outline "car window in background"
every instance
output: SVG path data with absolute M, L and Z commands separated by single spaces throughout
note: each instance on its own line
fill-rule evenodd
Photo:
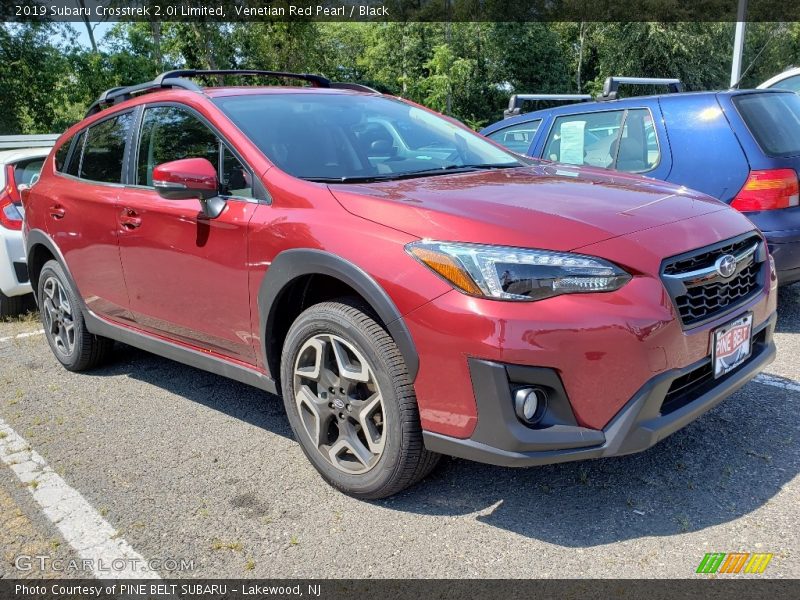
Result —
M 796 93 L 800 93 L 800 75 L 795 75 L 787 78 L 778 82 L 771 86 L 770 85 L 771 89 L 785 89 Z
M 563 163 L 608 168 L 634 173 L 642 173 L 653 169 L 660 161 L 660 151 L 656 132 L 650 112 L 646 109 L 632 109 L 627 111 L 619 110 L 571 115 L 557 118 L 547 140 L 544 158 Z
M 773 157 L 792 156 L 800 154 L 800 95 L 785 93 L 781 94 L 767 93 L 736 96 L 732 101 L 762 150 L 768 155 Z
M 516 124 L 512 126 L 501 129 L 486 136 L 512 151 L 521 154 L 526 154 L 541 123 L 541 119 L 538 119 Z
M 611 167 L 617 170 L 633 173 L 643 173 L 653 169 L 659 163 L 660 155 L 657 136 L 650 111 L 646 109 L 633 109 L 627 111 L 621 138 L 611 146 L 614 160 Z
M 85 131 L 81 131 L 77 136 L 74 144 L 73 149 L 68 158 L 68 163 L 64 165 L 63 172 L 76 177 L 79 175 L 79 171 L 83 150 L 83 145 L 85 138 Z
M 376 179 L 432 174 L 441 170 L 478 165 L 482 168 L 524 166 L 522 160 L 490 143 L 482 137 L 430 112 L 393 99 L 372 96 L 354 97 L 330 94 L 306 95 L 288 93 L 281 94 L 220 97 L 213 100 L 249 138 L 281 169 L 296 177 L 322 181 Z
M 152 187 L 152 168 L 164 163 L 189 158 L 207 158 L 218 170 L 219 154 L 219 139 L 204 123 L 187 111 L 173 106 L 149 108 L 145 110 L 142 124 L 138 151 L 137 174 L 137 184 Z
M 15 164 L 14 171 L 14 179 L 17 185 L 30 185 L 35 176 L 39 174 L 43 165 L 45 158 L 37 158 L 35 159 L 21 161 Z
M 610 168 L 613 162 L 616 148 L 612 148 L 618 137 L 625 110 L 613 110 L 557 117 L 546 141 L 544 158 L 558 162 L 576 165 L 588 165 L 597 167 Z
M 88 130 L 80 168 L 80 177 L 91 181 L 109 183 L 120 183 L 122 175 L 123 156 L 128 132 L 132 122 L 132 113 L 125 113 L 91 126 Z

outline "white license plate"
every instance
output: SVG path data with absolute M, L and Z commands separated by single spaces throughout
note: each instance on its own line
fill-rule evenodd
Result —
M 714 366 L 714 378 L 720 377 L 731 371 L 748 359 L 752 351 L 752 343 L 751 339 L 753 314 L 749 313 L 713 331 L 712 338 L 712 362 Z

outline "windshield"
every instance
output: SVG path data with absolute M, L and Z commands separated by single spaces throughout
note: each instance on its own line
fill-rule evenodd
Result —
M 328 182 L 370 181 L 420 176 L 463 170 L 516 167 L 525 165 L 522 161 L 478 136 L 432 113 L 391 98 L 332 94 L 295 94 L 290 93 L 239 96 L 218 98 L 214 101 L 244 133 L 254 142 L 275 165 L 292 175 L 304 179 Z

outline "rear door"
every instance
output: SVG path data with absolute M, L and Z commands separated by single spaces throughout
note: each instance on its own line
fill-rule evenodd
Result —
M 67 164 L 56 164 L 58 176 L 46 179 L 49 189 L 38 188 L 47 199 L 47 231 L 63 254 L 68 267 L 88 308 L 98 315 L 112 320 L 131 321 L 132 317 L 128 309 L 128 298 L 119 256 L 116 203 L 122 187 L 123 166 L 127 155 L 127 141 L 132 129 L 133 111 L 114 115 L 95 123 L 75 136 L 71 143 Z
M 146 106 L 141 115 L 129 172 L 129 184 L 121 195 L 119 209 L 124 221 L 119 227 L 121 257 L 130 293 L 132 311 L 139 326 L 146 331 L 186 344 L 252 364 L 255 358 L 251 337 L 247 253 L 248 224 L 258 203 L 252 193 L 252 172 L 201 115 L 182 105 L 164 104 Z M 163 163 L 191 157 L 206 158 L 216 166 L 221 184 L 220 194 L 228 197 L 227 207 L 217 219 L 203 218 L 198 200 L 165 200 L 152 187 L 152 168 Z

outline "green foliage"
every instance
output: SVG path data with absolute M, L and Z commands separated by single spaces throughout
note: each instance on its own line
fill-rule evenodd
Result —
M 269 23 L 117 23 L 98 43 L 97 51 L 78 44 L 74 26 L 53 24 L 0 24 L 0 77 L 4 83 L 0 104 L 0 134 L 60 131 L 82 118 L 87 106 L 105 89 L 144 81 L 167 69 L 186 67 L 211 69 L 246 68 L 322 73 L 338 81 L 359 82 L 424 104 L 455 117 L 477 128 L 500 117 L 511 93 L 599 92 L 608 75 L 680 77 L 690 90 L 726 88 L 729 82 L 734 26 L 730 23 L 546 23 L 456 22 L 460 15 L 452 14 L 454 22 L 330 23 L 313 22 Z M 800 23 L 750 23 L 747 32 L 742 86 L 753 86 L 792 65 L 800 64 Z

